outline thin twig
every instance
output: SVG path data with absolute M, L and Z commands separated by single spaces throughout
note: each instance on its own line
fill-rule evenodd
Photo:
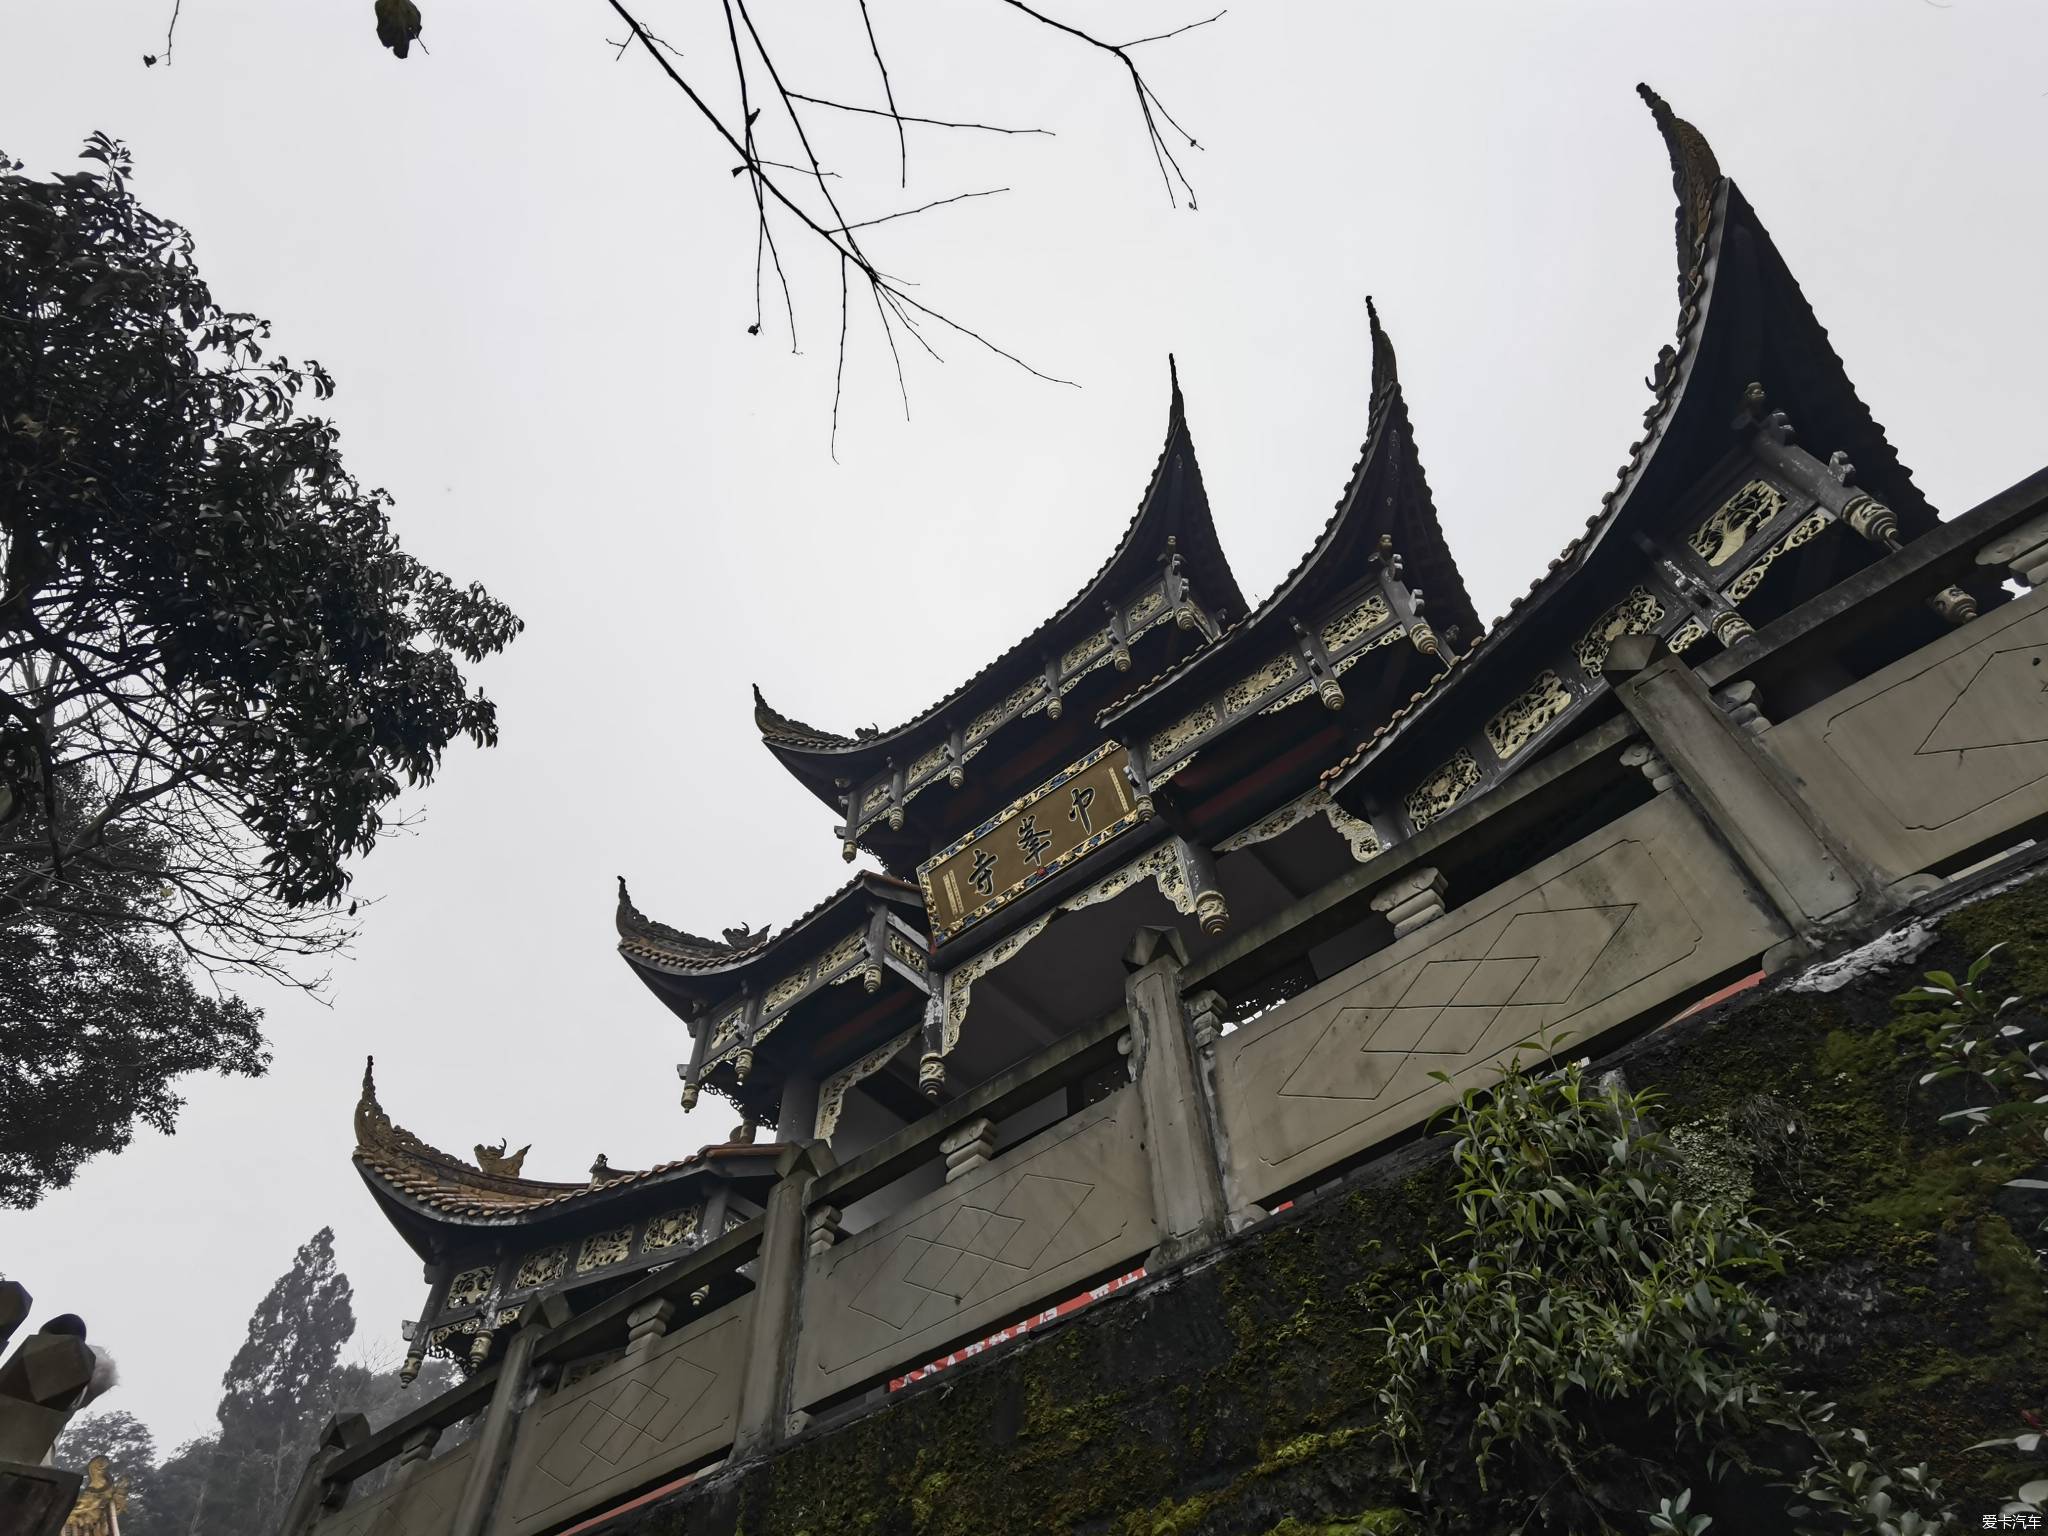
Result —
M 835 373 L 835 388 L 831 415 L 830 454 L 836 464 L 836 438 L 840 405 L 842 392 L 847 333 L 848 301 L 848 256 L 842 252 L 839 265 L 841 282 L 841 314 L 842 320 Z
M 997 188 L 964 193 L 941 199 L 914 208 L 880 216 L 848 225 L 846 229 L 858 229 L 909 216 L 963 200 L 1006 193 L 1010 188 Z
M 1149 43 L 1169 39 L 1200 27 L 1208 25 L 1218 20 L 1227 13 L 1227 8 L 1207 18 L 1190 23 L 1167 32 L 1133 40 L 1116 46 L 1120 49 L 1129 49 Z
M 837 110 L 859 114 L 891 117 L 899 123 L 914 123 L 956 129 L 983 131 L 1007 135 L 1033 135 L 1056 136 L 1053 130 L 1042 128 L 1011 128 L 972 122 L 942 120 L 859 106 L 791 91 L 790 96 L 796 100 Z
M 894 118 L 899 142 L 899 185 L 907 187 L 907 141 L 902 120 L 896 109 L 889 75 L 875 36 L 867 0 L 857 0 L 870 43 L 871 51 L 879 71 L 890 116 Z
M 1192 186 L 1160 130 L 1153 114 L 1154 105 L 1191 149 L 1201 147 L 1171 116 L 1122 45 L 1109 44 L 1078 28 L 1050 17 L 1022 0 L 1001 0 L 1004 4 L 1057 31 L 1063 32 L 1116 58 L 1127 70 L 1139 105 L 1150 143 L 1171 203 L 1178 206 L 1173 187 L 1174 180 L 1178 180 L 1187 197 L 1190 209 L 1197 205 Z
M 846 261 L 855 264 L 930 352 L 930 345 L 907 319 L 906 308 L 928 317 L 1041 380 L 1077 387 L 1073 381 L 1047 374 L 983 335 L 902 291 L 902 284 L 878 270 L 861 250 L 853 234 L 842 232 L 846 223 L 821 175 L 817 184 L 842 226 L 840 233 L 824 226 L 789 195 L 773 177 L 758 173 L 759 187 Z M 744 160 L 752 159 L 748 149 L 703 98 L 660 52 L 645 30 L 621 0 L 607 0 L 615 12 L 626 22 L 646 52 L 734 152 Z M 762 57 L 798 130 L 800 142 L 806 139 L 791 102 L 791 95 L 777 77 L 771 58 Z M 738 7 L 759 52 L 761 45 L 742 0 Z M 835 383 L 835 434 L 836 442 L 836 407 L 841 385 Z M 816 166 L 816 158 L 805 142 L 807 156 Z

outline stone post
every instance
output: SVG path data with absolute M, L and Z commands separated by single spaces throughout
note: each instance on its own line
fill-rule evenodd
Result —
M 1653 749 L 1798 938 L 1808 946 L 1825 931 L 1874 918 L 1895 907 L 1879 877 L 1826 822 L 1819 808 L 1803 796 L 1796 781 L 1757 738 L 1720 707 L 1692 670 L 1651 635 L 1633 635 L 1614 642 L 1603 669 L 1624 707 L 1642 728 Z
M 1182 938 L 1170 928 L 1139 928 L 1124 956 L 1131 1067 L 1142 1108 L 1156 1213 L 1164 1238 L 1146 1262 L 1154 1270 L 1176 1264 L 1213 1246 L 1227 1232 L 1227 1211 L 1213 1131 L 1181 997 L 1180 974 L 1188 959 Z
M 492 1394 L 476 1435 L 470 1469 L 447 1536 L 482 1536 L 492 1514 L 527 1391 L 534 1352 L 553 1327 L 567 1321 L 570 1312 L 564 1298 L 554 1294 L 531 1304 L 501 1359 Z
M 674 1301 L 662 1299 L 644 1303 L 628 1313 L 628 1338 L 627 1355 L 634 1360 L 644 1360 L 669 1330 L 677 1310 Z
M 1370 907 L 1387 918 L 1397 939 L 1443 916 L 1446 911 L 1446 882 L 1440 871 L 1424 865 L 1399 876 L 1375 892 L 1370 899 Z
M 832 1156 L 822 1143 L 790 1144 L 780 1157 L 778 1181 L 766 1201 L 750 1334 L 740 1387 L 733 1461 L 762 1455 L 784 1438 L 789 1415 L 789 1400 L 799 1316 L 799 1291 L 808 1254 L 807 1208 L 812 1181 L 832 1165 Z
M 320 1508 L 337 1506 L 346 1494 L 347 1483 L 330 1486 L 326 1470 L 348 1450 L 368 1439 L 371 1432 L 367 1419 L 359 1413 L 345 1413 L 330 1417 L 302 1474 L 280 1527 L 281 1536 L 298 1536 L 310 1526 Z
M 946 1159 L 947 1169 L 945 1181 L 950 1183 L 971 1173 L 988 1162 L 994 1151 L 995 1126 L 988 1118 L 979 1117 L 965 1123 L 941 1139 L 940 1148 Z

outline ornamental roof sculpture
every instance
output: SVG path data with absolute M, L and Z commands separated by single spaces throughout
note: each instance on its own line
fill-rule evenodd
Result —
M 1677 650 L 1705 642 L 1736 644 L 1754 625 L 1734 611 L 1758 590 L 1771 560 L 1815 539 L 1816 532 L 1838 521 L 1864 537 L 1818 543 L 1799 559 L 1826 560 L 1832 581 L 1938 521 L 1854 387 L 1768 233 L 1703 136 L 1646 86 L 1638 87 L 1666 145 L 1673 176 L 1680 307 L 1675 343 L 1662 348 L 1648 383 L 1654 396 L 1615 484 L 1579 533 L 1486 636 L 1323 774 L 1324 784 L 1357 808 L 1385 795 L 1379 763 L 1417 751 L 1438 755 L 1469 724 L 1476 742 L 1451 754 L 1430 816 L 1497 780 L 1506 758 L 1491 762 L 1465 716 L 1501 705 L 1500 692 L 1524 686 L 1532 654 L 1550 648 L 1584 651 L 1577 664 L 1538 676 L 1549 697 L 1522 696 L 1521 727 L 1507 737 L 1517 752 L 1538 734 L 1556 729 L 1605 689 L 1598 668 L 1606 643 L 1583 628 L 1597 606 L 1641 598 L 1633 615 L 1614 609 L 1600 616 L 1618 633 L 1654 628 Z M 1760 475 L 1764 494 L 1811 510 L 1810 527 L 1769 522 L 1767 550 L 1756 544 L 1715 572 L 1682 547 L 1706 533 L 1677 526 L 1705 485 L 1747 473 Z M 1804 465 L 1778 470 L 1803 484 L 1776 491 L 1759 465 L 1795 458 Z M 1767 593 L 1762 619 L 1788 598 Z M 1629 585 L 1648 570 L 1654 591 Z M 1725 551 L 1711 546 L 1700 554 L 1725 560 Z
M 876 821 L 848 796 L 891 767 L 910 771 L 909 794 L 944 776 L 957 780 L 960 762 L 1009 719 L 1042 711 L 1056 720 L 1061 712 L 1059 696 L 1112 659 L 1120 672 L 1130 667 L 1130 647 L 1141 634 L 1165 629 L 1178 653 L 1207 642 L 1226 616 L 1243 612 L 1246 604 L 1218 540 L 1196 458 L 1176 369 L 1170 366 L 1171 392 L 1166 439 L 1135 514 L 1111 554 L 1082 588 L 1036 629 L 957 688 L 902 725 L 887 730 L 863 729 L 848 737 L 781 714 L 755 688 L 755 719 L 764 743 L 793 775 L 825 803 L 846 813 L 848 851 Z M 1167 591 L 1134 614 L 1128 605 L 1147 582 L 1158 583 L 1165 574 Z M 893 823 L 901 824 L 899 796 Z
M 377 1098 L 373 1058 L 369 1058 L 354 1114 L 355 1166 L 388 1218 L 420 1255 L 430 1258 L 456 1240 L 459 1229 L 492 1228 L 578 1218 L 593 1203 L 607 1201 L 627 1191 L 688 1182 L 702 1175 L 772 1177 L 773 1149 L 730 1144 L 703 1148 L 693 1156 L 631 1173 L 604 1168 L 584 1182 L 543 1182 L 512 1172 L 494 1171 L 434 1147 L 392 1121 Z

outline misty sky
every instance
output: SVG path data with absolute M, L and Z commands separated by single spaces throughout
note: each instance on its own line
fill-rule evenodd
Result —
M 189 226 L 218 299 L 272 318 L 279 350 L 329 365 L 349 464 L 397 497 L 396 527 L 414 554 L 511 602 L 530 627 L 479 679 L 501 706 L 502 746 L 452 752 L 417 828 L 360 866 L 368 926 L 321 1005 L 256 986 L 276 1055 L 266 1079 L 194 1082 L 175 1137 L 145 1133 L 32 1213 L 0 1216 L 0 1268 L 28 1283 L 43 1311 L 78 1310 L 125 1368 L 115 1396 L 170 1444 L 205 1428 L 249 1311 L 301 1240 L 330 1223 L 357 1293 L 358 1345 L 393 1360 L 424 1287 L 350 1165 L 350 1116 L 366 1052 L 398 1123 L 453 1152 L 508 1136 L 537 1178 L 582 1178 L 595 1154 L 637 1168 L 723 1137 L 735 1116 L 717 1099 L 684 1116 L 673 1069 L 688 1040 L 613 952 L 613 875 L 653 917 L 698 931 L 789 920 L 845 878 L 830 814 L 781 772 L 752 730 L 750 682 L 787 713 L 839 730 L 913 715 L 1044 619 L 1094 571 L 1132 511 L 1161 444 L 1173 352 L 1221 536 L 1247 594 L 1262 595 L 1302 553 L 1343 487 L 1366 427 L 1368 292 L 1392 336 L 1435 500 L 1482 616 L 1495 617 L 1595 510 L 1640 428 L 1647 374 L 1676 319 L 1670 171 L 1634 83 L 1647 79 L 1705 132 L 1772 232 L 1865 398 L 1934 504 L 1953 515 L 2041 465 L 2048 393 L 2039 287 L 2047 242 L 2048 8 L 2035 0 L 1670 4 L 1237 3 L 1217 24 L 1143 50 L 1154 86 L 1204 147 L 1185 155 L 1200 211 L 1170 208 L 1117 64 L 988 0 L 870 0 L 903 111 L 1057 131 L 1011 138 L 911 128 L 907 189 L 886 123 L 818 114 L 819 148 L 854 219 L 989 187 L 1010 190 L 867 231 L 869 249 L 929 302 L 1080 388 L 1047 385 L 955 338 L 942 365 L 909 355 L 907 423 L 871 309 L 853 313 L 836 464 L 827 452 L 839 281 L 814 240 L 787 233 L 800 356 L 777 317 L 751 338 L 753 243 L 745 179 L 650 60 L 606 46 L 624 31 L 603 0 L 421 0 L 428 53 L 399 63 L 375 44 L 371 0 L 185 0 L 171 64 L 153 68 L 172 0 L 0 0 L 0 147 L 48 175 L 96 128 L 130 143 L 144 201 Z M 880 104 L 852 0 L 761 0 L 756 11 L 793 89 Z M 700 0 L 642 0 L 642 14 L 722 109 L 732 103 L 721 15 Z M 1058 9 L 1121 42 L 1208 15 L 1208 0 L 1102 0 Z

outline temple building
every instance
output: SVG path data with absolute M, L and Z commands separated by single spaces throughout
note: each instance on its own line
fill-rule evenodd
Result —
M 2032 622 L 2016 581 L 2048 575 L 2048 487 L 2034 483 L 1942 523 L 1873 420 L 1763 224 L 1697 131 L 1645 88 L 1676 188 L 1677 321 L 1615 484 L 1505 617 L 1483 626 L 1453 554 L 1484 528 L 1437 513 L 1386 329 L 1372 307 L 1358 459 L 1317 536 L 1271 593 L 1248 600 L 1216 534 L 1180 382 L 1169 368 L 1164 444 L 1096 575 L 1004 653 L 900 726 L 843 734 L 780 714 L 757 688 L 752 718 L 765 750 L 825 807 L 818 825 L 860 869 L 783 928 L 701 937 L 645 915 L 618 884 L 617 952 L 677 1023 L 681 1104 L 729 1100 L 732 1136 L 657 1167 L 542 1183 L 500 1145 L 457 1158 L 394 1126 L 367 1071 L 355 1122 L 357 1168 L 428 1277 L 408 1359 L 454 1358 L 469 1384 L 380 1439 L 338 1434 L 309 1476 L 331 1536 L 351 1536 L 347 1477 L 407 1444 L 438 1503 L 474 1510 L 510 1458 L 494 1530 L 541 1534 L 725 1456 L 739 1461 L 874 1407 L 915 1368 L 1116 1275 L 1172 1270 L 1385 1150 L 1536 1030 L 1618 1038 L 1839 942 L 2048 822 L 2048 760 L 1996 724 L 2030 686 L 1989 637 Z M 1912 719 L 1943 720 L 1938 776 L 1886 711 L 1908 689 Z M 424 1460 L 439 1429 L 485 1407 L 479 1450 Z M 671 1405 L 586 1455 L 635 1391 Z M 523 1410 L 511 1386 L 537 1370 L 541 1398 Z

